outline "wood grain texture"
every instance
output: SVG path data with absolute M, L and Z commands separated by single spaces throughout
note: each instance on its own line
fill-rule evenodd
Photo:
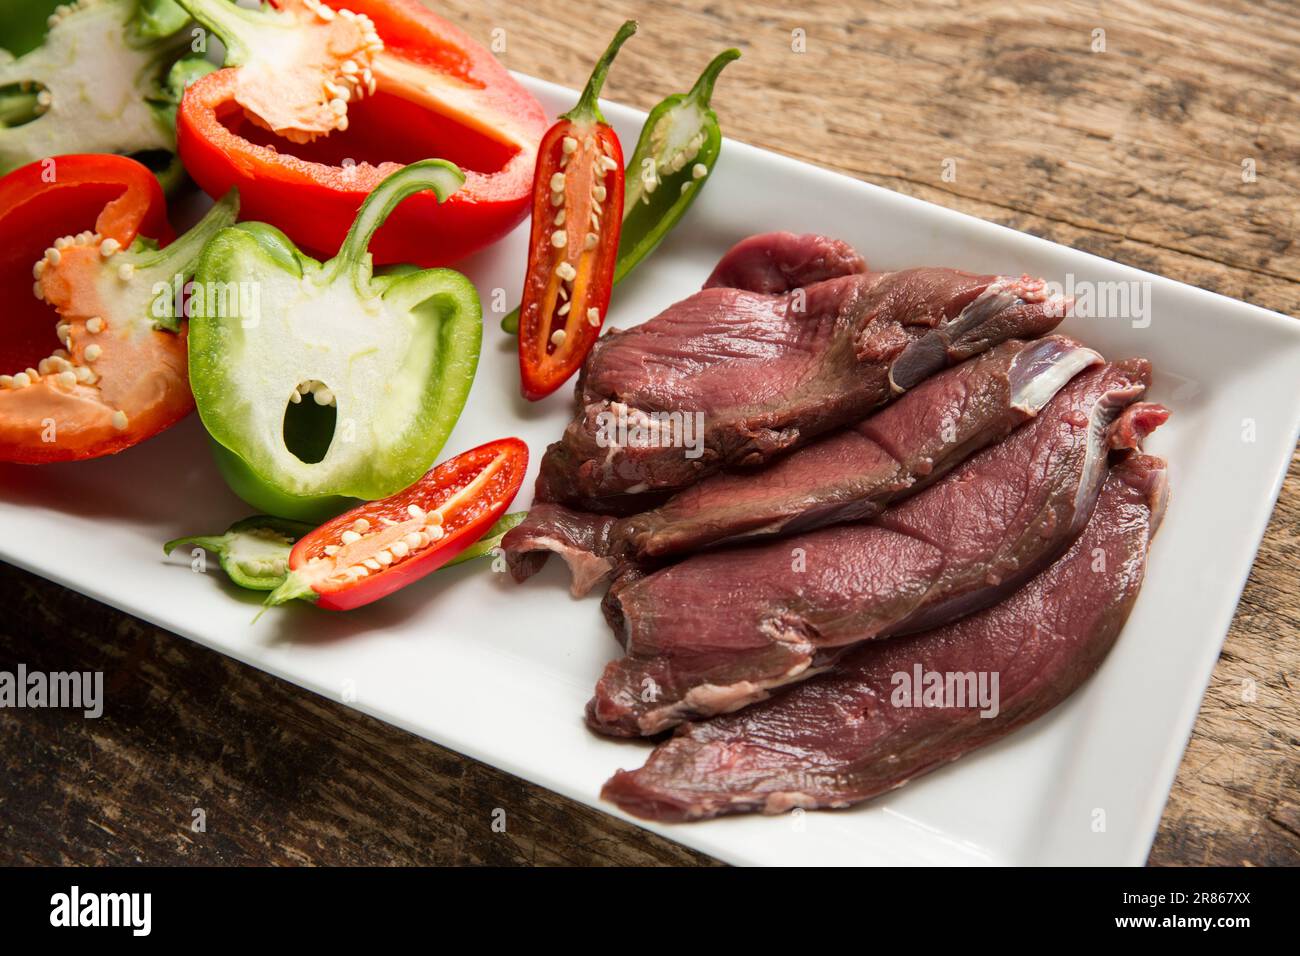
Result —
M 40 579 L 6 567 L 0 575 L 0 669 L 103 671 L 108 706 L 101 718 L 88 720 L 72 710 L 0 710 L 0 863 L 166 864 L 639 865 L 697 863 L 705 859 L 679 846 L 280 681 Z M 195 810 L 202 810 L 203 830 L 195 831 Z
M 1295 245 L 1300 147 L 1300 31 L 1290 2 L 1083 2 L 676 2 L 601 4 L 457 0 L 436 6 L 482 41 L 503 37 L 507 66 L 574 87 L 622 18 L 636 15 L 643 28 L 610 77 L 607 96 L 644 108 L 684 85 L 723 46 L 739 45 L 745 57 L 726 71 L 714 101 L 729 135 L 1033 234 L 1292 315 L 1300 313 L 1300 251 Z M 709 862 L 695 853 L 299 690 L 12 568 L 0 568 L 0 668 L 104 669 L 113 687 L 113 710 L 98 722 L 71 719 L 57 711 L 0 711 L 0 862 L 665 864 Z M 1154 864 L 1300 864 L 1300 595 L 1300 462 L 1291 469 L 1199 716 L 1151 855 Z M 190 829 L 195 807 L 206 810 L 206 833 Z M 497 809 L 505 810 L 505 832 L 491 827 Z M 955 180 L 942 178 L 945 160 L 955 160 Z M 791 48 L 801 29 L 804 53 Z

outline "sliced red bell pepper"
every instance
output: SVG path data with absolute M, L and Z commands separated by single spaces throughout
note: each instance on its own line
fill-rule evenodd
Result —
M 136 161 L 115 155 L 67 155 L 29 164 L 0 179 L 0 299 L 5 305 L 0 337 L 0 415 L 0 461 L 37 463 L 88 458 L 120 451 L 174 423 L 194 408 L 186 376 L 186 343 L 183 335 L 153 329 L 148 319 L 149 289 L 141 290 L 135 276 L 104 282 L 111 258 L 143 236 L 166 245 L 172 239 L 163 193 L 152 171 Z M 135 315 L 116 305 L 140 306 Z
M 517 438 L 505 438 L 480 446 L 439 465 L 404 491 L 385 499 L 366 503 L 333 519 L 301 538 L 290 551 L 288 577 L 265 601 L 268 607 L 303 598 L 329 610 L 349 610 L 380 599 L 440 568 L 474 545 L 505 513 L 521 487 L 528 464 L 528 447 Z
M 237 67 L 222 69 L 192 84 L 178 111 L 178 146 L 187 171 L 213 197 L 238 187 L 244 217 L 277 225 L 300 246 L 325 257 L 336 253 L 366 194 L 401 166 L 432 157 L 447 159 L 466 171 L 466 184 L 441 206 L 432 194 L 410 198 L 379 231 L 370 247 L 376 264 L 400 262 L 431 266 L 453 262 L 505 235 L 526 215 L 537 146 L 547 122 L 541 106 L 484 47 L 415 0 L 326 0 L 322 3 L 284 0 L 276 4 L 296 11 L 345 10 L 368 17 L 383 46 L 366 48 L 366 66 L 344 62 L 349 77 L 361 77 L 341 104 L 347 110 L 345 126 L 309 142 L 293 142 L 268 130 L 266 118 L 250 119 L 277 95 L 275 37 L 265 42 L 256 25 L 239 27 L 243 48 L 267 42 L 273 48 L 255 61 L 267 90 L 259 97 Z M 296 55 L 309 56 L 322 45 L 303 44 Z M 303 64 L 283 63 L 286 73 Z
M 625 22 L 598 62 L 577 105 L 547 132 L 539 149 L 535 177 L 529 258 L 520 310 L 519 355 L 523 396 L 534 401 L 552 393 L 578 369 L 598 336 L 609 306 L 620 239 L 624 191 L 624 162 L 620 141 L 599 111 L 598 98 L 610 65 L 623 43 L 637 30 L 635 21 Z

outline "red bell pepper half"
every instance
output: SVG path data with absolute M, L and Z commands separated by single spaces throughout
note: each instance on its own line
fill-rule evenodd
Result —
M 609 306 L 619 246 L 624 198 L 624 162 L 620 141 L 599 111 L 598 98 L 609 68 L 621 45 L 637 30 L 635 21 L 626 21 L 599 60 L 576 106 L 546 133 L 539 150 L 535 177 L 530 248 L 520 311 L 519 356 L 523 396 L 533 401 L 551 394 L 579 368 L 598 336 Z
M 117 250 L 128 250 L 139 236 L 165 244 L 172 239 L 161 188 L 152 171 L 134 160 L 114 155 L 67 155 L 29 164 L 0 179 L 0 299 L 5 313 L 0 333 L 0 415 L 0 461 L 38 463 L 88 458 L 120 451 L 176 422 L 194 407 L 186 375 L 185 335 L 156 329 L 146 320 L 150 292 L 132 277 L 107 273 L 115 267 Z
M 213 197 L 238 187 L 243 217 L 276 225 L 303 248 L 327 257 L 337 251 L 364 198 L 386 177 L 411 162 L 435 157 L 451 161 L 467 173 L 465 185 L 441 206 L 432 194 L 412 197 L 389 218 L 370 246 L 376 264 L 409 263 L 430 266 L 451 263 L 503 237 L 527 214 L 537 145 L 547 123 L 541 106 L 484 47 L 415 0 L 275 0 L 276 11 L 232 16 L 220 3 L 186 1 L 198 18 L 218 21 L 237 37 L 240 65 L 219 70 L 190 85 L 178 111 L 178 146 L 187 171 Z M 325 124 L 320 137 L 292 128 L 276 106 L 277 97 L 318 97 L 295 79 L 305 73 L 334 97 L 327 105 L 346 112 L 343 122 Z M 286 32 L 282 22 L 293 17 L 360 23 L 367 44 L 337 66 L 316 61 L 336 55 L 336 37 L 308 42 L 310 23 Z M 320 118 L 315 101 L 298 126 L 313 126 Z
M 504 438 L 475 448 L 439 465 L 404 491 L 385 499 L 364 504 L 333 519 L 301 538 L 290 551 L 288 578 L 266 598 L 268 607 L 303 598 L 329 610 L 350 610 L 382 598 L 440 568 L 477 542 L 505 513 L 521 487 L 528 464 L 528 447 L 517 438 Z

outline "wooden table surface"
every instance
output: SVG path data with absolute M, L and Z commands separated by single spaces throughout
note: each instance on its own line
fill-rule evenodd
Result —
M 689 83 L 713 52 L 734 44 L 745 52 L 719 83 L 715 104 L 730 136 L 1143 269 L 1293 315 L 1300 314 L 1300 247 L 1295 244 L 1300 146 L 1300 31 L 1293 4 L 1279 0 L 1000 3 L 728 0 L 609 4 L 456 0 L 436 6 L 482 41 L 504 39 L 507 66 L 576 87 L 623 16 L 639 16 L 642 32 L 624 50 L 606 88 L 608 97 L 644 108 Z M 453 864 L 704 864 L 708 858 L 307 693 L 16 569 L 0 566 L 0 669 L 104 670 L 113 706 L 100 721 L 69 720 L 61 711 L 0 710 L 0 863 Z M 1294 462 L 1212 679 L 1150 856 L 1152 864 L 1300 864 L 1300 674 L 1300 596 L 1300 471 Z M 496 807 L 508 812 L 506 833 L 491 827 Z M 953 182 L 941 175 L 949 159 L 956 161 Z

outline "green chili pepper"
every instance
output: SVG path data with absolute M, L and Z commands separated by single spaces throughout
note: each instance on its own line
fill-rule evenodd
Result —
M 293 545 L 313 528 L 311 524 L 259 515 L 236 522 L 222 535 L 209 536 L 201 535 L 178 538 L 164 544 L 164 553 L 170 555 L 177 547 L 201 548 L 218 556 L 220 566 L 234 584 L 246 589 L 261 591 L 273 591 L 286 581 L 288 573 L 288 561 Z M 438 570 L 467 562 L 490 554 L 499 547 L 503 536 L 526 518 L 526 511 L 504 515 L 475 543 Z
M 741 56 L 739 51 L 731 48 L 719 54 L 710 62 L 689 92 L 668 97 L 651 111 L 626 170 L 622 237 L 614 282 L 620 281 L 661 243 L 694 201 L 715 166 L 721 147 L 720 123 L 709 102 L 717 79 L 724 66 Z
M 716 81 L 724 66 L 741 56 L 738 50 L 728 48 L 710 62 L 689 92 L 670 96 L 658 104 L 649 115 L 626 168 L 622 230 L 614 280 L 617 285 L 659 245 L 692 204 L 712 172 L 720 151 L 722 139 L 719 120 L 709 104 Z M 501 321 L 502 331 L 517 335 L 519 314 L 517 308 Z
M 283 582 L 288 572 L 288 560 L 293 544 L 312 529 L 312 525 L 268 516 L 258 515 L 235 522 L 223 535 L 182 537 L 163 544 L 164 553 L 169 555 L 178 547 L 185 546 L 203 549 L 217 554 L 221 567 L 234 584 L 249 590 L 272 591 Z
M 77 153 L 118 153 L 135 155 L 156 171 L 165 188 L 175 187 L 185 176 L 176 155 L 175 113 L 186 83 L 215 67 L 200 57 L 185 56 L 190 51 L 189 16 L 171 0 L 99 0 L 52 5 L 45 0 L 0 0 L 0 43 L 10 56 L 0 56 L 0 174 L 45 157 Z M 22 12 L 7 9 L 20 4 Z
M 476 370 L 481 340 L 481 309 L 476 290 L 467 277 L 448 269 L 373 271 L 367 248 L 374 233 L 404 198 L 431 189 L 441 202 L 465 181 L 453 164 L 429 159 L 403 168 L 383 181 L 366 199 L 336 258 L 322 264 L 304 254 L 280 231 L 262 223 L 242 223 L 222 231 L 207 245 L 196 270 L 189 330 L 189 373 L 198 411 L 217 449 L 218 466 L 234 492 L 260 511 L 300 520 L 319 521 L 348 507 L 351 499 L 382 499 L 410 485 L 429 469 L 463 409 Z

